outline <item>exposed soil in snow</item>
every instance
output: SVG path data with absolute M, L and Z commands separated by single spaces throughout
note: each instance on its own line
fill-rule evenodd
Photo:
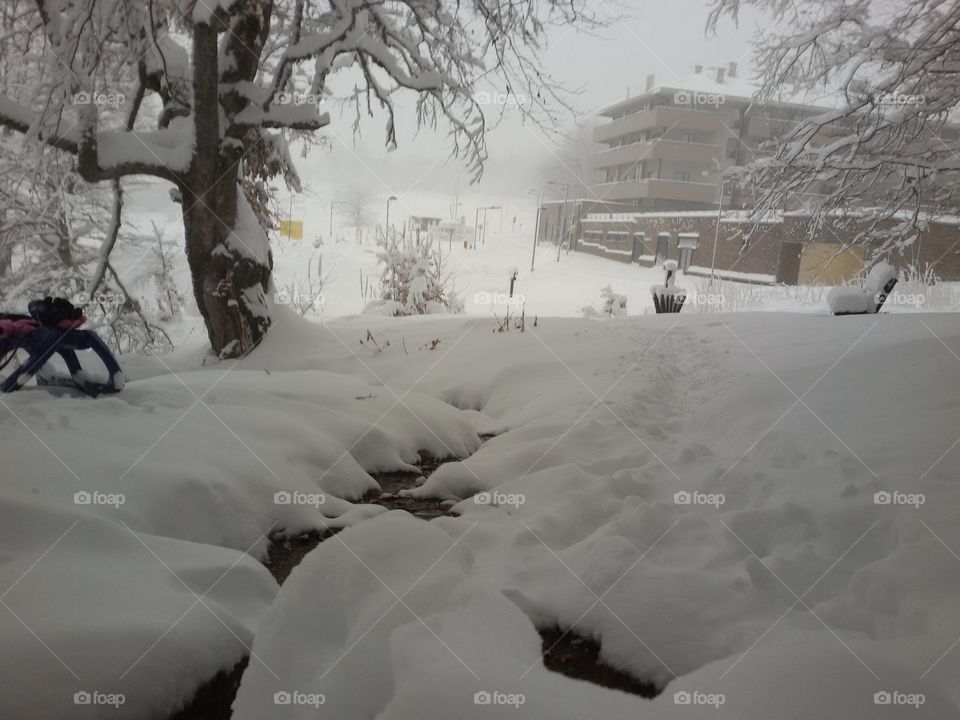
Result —
M 596 642 L 570 631 L 564 631 L 557 627 L 537 628 L 543 642 L 543 662 L 547 669 L 575 679 L 584 680 L 601 686 L 634 694 L 647 698 L 654 698 L 662 691 L 652 684 L 641 682 L 630 675 L 609 666 L 600 659 L 601 646 Z
M 322 542 L 337 533 L 338 529 L 322 531 L 310 531 L 293 537 L 276 534 L 271 536 L 268 551 L 268 556 L 264 564 L 280 585 L 286 580 L 290 573 L 302 560 L 305 556 Z
M 198 689 L 192 701 L 185 707 L 173 715 L 169 720 L 216 720 L 229 718 L 232 714 L 231 707 L 239 687 L 242 676 L 248 664 L 249 658 L 245 657 L 229 671 L 222 671 Z
M 459 461 L 463 458 L 438 459 L 421 452 L 421 460 L 417 465 L 419 472 L 402 471 L 375 473 L 371 475 L 379 485 L 380 490 L 372 490 L 364 495 L 360 502 L 367 504 L 378 505 L 389 510 L 401 509 L 416 517 L 428 521 L 441 516 L 451 514 L 450 509 L 455 503 L 428 498 L 414 498 L 401 496 L 400 491 L 418 487 L 434 472 L 446 463 Z M 263 563 L 281 585 L 305 556 L 322 542 L 339 532 L 338 528 L 321 531 L 314 530 L 294 536 L 287 536 L 280 532 L 271 536 L 267 559 Z

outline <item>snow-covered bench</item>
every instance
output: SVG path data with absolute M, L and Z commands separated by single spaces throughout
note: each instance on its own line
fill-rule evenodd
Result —
M 675 260 L 667 260 L 663 266 L 666 272 L 665 283 L 661 286 L 651 286 L 651 292 L 657 314 L 670 313 L 679 313 L 686 299 L 686 290 L 675 286 L 675 282 L 678 265 Z
M 866 279 L 862 288 L 852 287 L 833 287 L 827 295 L 827 301 L 832 313 L 836 315 L 861 314 L 873 314 L 878 312 L 897 283 L 896 271 L 889 263 L 881 262 L 873 267 Z

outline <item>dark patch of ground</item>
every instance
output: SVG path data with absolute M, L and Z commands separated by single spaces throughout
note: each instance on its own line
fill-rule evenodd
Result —
M 231 669 L 221 671 L 210 680 L 199 688 L 190 703 L 169 718 L 169 720 L 228 720 L 232 714 L 232 705 L 239 687 L 242 676 L 250 658 L 245 657 Z
M 457 461 L 457 458 L 440 459 L 421 454 L 421 460 L 417 465 L 419 472 L 400 471 L 371 474 L 382 489 L 369 492 L 360 499 L 362 503 L 379 505 L 389 510 L 402 509 L 423 520 L 429 520 L 449 514 L 449 505 L 435 499 L 406 498 L 400 496 L 400 491 L 416 487 L 444 463 Z M 282 584 L 293 570 L 311 550 L 339 530 L 307 532 L 296 536 L 287 536 L 281 531 L 271 535 L 267 559 L 264 564 L 278 582 Z
M 315 530 L 291 537 L 278 533 L 271 536 L 267 559 L 264 564 L 280 585 L 287 579 L 292 570 L 302 561 L 303 557 L 315 548 L 321 542 L 335 534 L 338 530 L 331 530 L 319 531 Z
M 635 694 L 648 699 L 655 697 L 662 691 L 652 684 L 641 681 L 626 673 L 605 664 L 600 658 L 601 645 L 590 639 L 556 627 L 538 629 L 542 639 L 543 662 L 547 669 L 575 679 L 584 680 L 605 687 Z

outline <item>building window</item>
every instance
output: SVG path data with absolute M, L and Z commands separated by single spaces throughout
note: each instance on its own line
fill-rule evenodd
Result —
M 691 177 L 689 172 L 675 172 L 675 180 L 682 182 L 690 182 L 690 177 Z

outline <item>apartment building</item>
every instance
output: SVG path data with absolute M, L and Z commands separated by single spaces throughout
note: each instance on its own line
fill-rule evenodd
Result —
M 735 63 L 720 67 L 697 67 L 689 79 L 658 86 L 653 76 L 648 77 L 644 92 L 603 109 L 599 114 L 604 120 L 593 131 L 596 150 L 591 161 L 597 182 L 590 189 L 591 201 L 582 203 L 571 239 L 576 250 L 645 266 L 659 266 L 666 259 L 678 260 L 681 271 L 695 276 L 716 272 L 723 277 L 751 282 L 797 284 L 834 284 L 850 280 L 872 259 L 870 248 L 850 246 L 849 230 L 827 223 L 815 239 L 805 233 L 805 198 L 797 194 L 797 202 L 757 228 L 749 218 L 751 197 L 723 174 L 729 167 L 746 165 L 762 152 L 763 142 L 787 132 L 795 123 L 828 110 L 831 101 L 754 103 L 755 87 L 740 77 Z M 931 223 L 912 246 L 885 258 L 900 267 L 928 268 L 945 280 L 960 280 L 960 224 L 952 218 Z M 553 239 L 545 227 L 541 227 L 541 239 Z M 812 197 L 824 188 L 808 188 Z M 553 218 L 545 211 L 542 225 Z M 943 133 L 956 133 L 958 128 L 946 128 Z M 825 136 L 837 131 L 826 127 Z
M 603 109 L 598 116 L 607 120 L 595 127 L 594 138 L 597 148 L 591 162 L 598 181 L 591 190 L 598 199 L 630 204 L 645 210 L 700 210 L 718 207 L 723 188 L 725 207 L 743 207 L 744 198 L 739 197 L 733 182 L 723 182 L 722 172 L 731 166 L 748 164 L 763 142 L 783 132 L 798 120 L 823 112 L 823 107 L 786 102 L 757 105 L 751 100 L 756 88 L 739 76 L 737 64 L 731 63 L 725 66 L 706 68 L 697 65 L 691 78 L 658 86 L 654 77 L 649 75 L 645 92 Z

